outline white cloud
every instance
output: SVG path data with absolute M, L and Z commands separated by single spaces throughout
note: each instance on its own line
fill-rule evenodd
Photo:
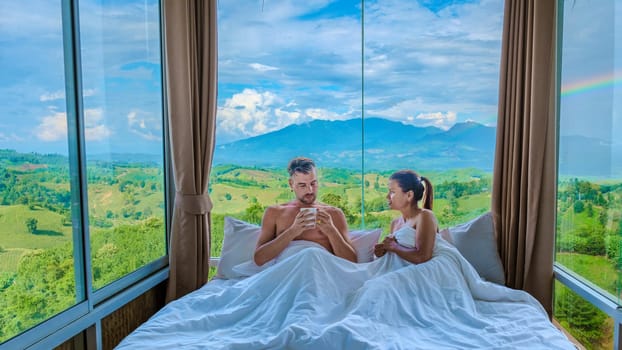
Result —
M 24 141 L 24 138 L 17 135 L 15 133 L 7 134 L 0 132 L 0 142 L 19 142 Z
M 44 0 L 34 0 L 25 5 L 21 2 L 2 2 L 1 8 L 2 10 L 2 16 L 0 16 L 0 27 L 5 35 L 18 37 L 27 40 L 33 36 L 40 36 L 42 32 L 47 34 L 54 33 L 62 28 L 57 16 L 51 16 L 48 14 L 58 13 L 58 4 Z M 28 26 L 24 26 L 23 23 L 28 23 Z
M 111 131 L 104 125 L 97 125 L 89 128 L 85 128 L 85 136 L 87 141 L 100 141 L 109 138 L 111 134 Z
M 455 112 L 449 111 L 446 113 L 439 112 L 429 113 L 422 113 L 413 118 L 409 116 L 407 120 L 414 122 L 411 123 L 420 126 L 432 126 L 447 130 L 456 123 L 457 115 Z
M 56 91 L 54 92 L 48 92 L 41 95 L 39 100 L 42 102 L 52 101 L 62 99 L 66 98 L 65 97 L 65 92 L 63 91 Z
M 35 129 L 35 136 L 42 141 L 58 141 L 62 139 L 66 139 L 67 135 L 67 127 L 66 114 L 63 112 L 57 112 L 52 115 L 46 116 L 42 118 L 41 122 Z
M 254 136 L 311 120 L 341 120 L 360 116 L 361 66 L 360 3 L 327 0 L 258 2 L 246 7 L 230 1 L 219 2 L 219 76 L 223 85 L 219 86 L 218 141 Z M 498 0 L 482 0 L 470 3 L 457 2 L 434 14 L 422 6 L 420 1 L 379 0 L 365 3 L 365 114 L 421 125 L 432 125 L 448 128 L 450 123 L 470 117 L 480 121 L 482 113 L 494 116 L 499 56 L 494 55 L 499 44 L 503 4 Z M 86 20 L 81 22 L 83 32 L 98 33 L 103 20 L 110 30 L 104 36 L 94 36 L 84 51 L 84 70 L 105 67 L 107 77 L 141 79 L 153 77 L 160 53 L 155 33 L 150 28 L 157 28 L 157 4 L 148 2 L 149 11 L 146 16 L 140 5 L 103 5 L 86 1 L 83 10 Z M 124 102 L 117 98 L 126 85 L 108 91 L 102 90 L 121 112 L 107 110 L 112 115 L 126 115 L 129 129 L 104 120 L 104 110 L 86 111 L 86 137 L 92 140 L 101 140 L 121 132 L 149 139 L 161 138 L 161 120 L 148 114 L 149 107 L 133 99 Z M 19 17 L 5 16 L 0 22 L 15 30 L 10 38 L 39 37 L 41 33 L 61 34 L 58 22 L 29 11 L 23 5 L 7 4 L 8 13 Z M 36 129 L 38 137 L 52 139 L 66 137 L 66 121 L 63 113 L 48 109 Z M 64 98 L 63 84 L 48 84 L 48 91 L 35 95 L 42 103 Z M 107 50 L 105 60 L 99 50 L 105 42 L 119 43 Z M 83 90 L 83 97 L 97 95 L 97 91 L 93 88 Z M 28 28 L 21 29 L 18 23 L 34 23 Z M 345 11 L 341 14 L 327 13 L 326 9 Z M 37 5 L 53 8 L 45 0 Z M 40 57 L 57 57 L 58 51 Z M 31 33 L 21 33 L 34 27 L 39 27 Z M 45 43 L 57 42 L 46 37 Z M 145 18 L 146 22 L 128 19 Z M 87 81 L 86 86 L 99 86 Z M 57 77 L 52 82 L 63 81 Z
M 248 65 L 253 69 L 257 71 L 263 72 L 267 71 L 278 70 L 278 68 L 261 64 L 257 63 L 252 63 Z
M 83 97 L 95 96 L 94 95 L 96 94 L 96 90 L 94 89 L 84 89 L 83 92 Z
M 95 108 L 91 109 L 86 109 L 85 112 L 85 123 L 86 127 L 91 127 L 102 121 L 104 118 L 103 110 L 100 108 Z
M 348 113 L 340 114 L 328 109 L 316 108 L 298 109 L 296 101 L 286 101 L 271 92 L 259 92 L 253 89 L 245 89 L 240 93 L 234 94 L 231 98 L 226 100 L 224 105 L 218 107 L 218 127 L 219 143 L 224 143 L 243 138 L 251 137 L 281 129 L 289 125 L 302 123 L 313 120 L 345 120 L 353 117 Z
M 314 120 L 342 120 L 351 119 L 352 116 L 345 114 L 338 114 L 335 112 L 327 109 L 317 108 L 310 108 L 305 110 L 305 115 Z
M 86 141 L 99 141 L 104 140 L 108 138 L 112 135 L 112 131 L 106 126 L 106 122 L 104 118 L 104 114 L 102 108 L 96 109 L 89 109 L 85 110 L 85 133 Z
M 294 111 L 287 111 L 280 109 L 275 113 L 275 104 L 283 104 L 276 95 L 270 92 L 265 92 L 261 93 L 253 89 L 245 89 L 240 93 L 234 94 L 232 97 L 226 100 L 224 106 L 220 106 L 218 112 L 218 124 L 219 132 L 227 134 L 229 138 L 249 137 L 276 130 L 290 124 L 298 118 L 300 112 Z
M 62 140 L 67 138 L 67 116 L 65 112 L 56 112 L 51 115 L 44 116 L 39 124 L 35 128 L 34 133 L 39 140 L 49 142 Z M 85 133 L 86 141 L 99 141 L 108 138 L 112 133 L 110 129 L 104 124 L 101 122 L 103 118 L 103 113 L 101 109 L 87 109 L 85 112 Z
M 301 113 L 298 111 L 288 111 L 284 110 L 281 108 L 275 108 L 274 111 L 275 116 L 276 116 L 281 119 L 289 120 L 293 120 L 293 121 L 297 120 L 301 117 Z M 287 105 L 283 107 L 289 107 L 289 105 Z
M 65 97 L 65 91 L 63 90 L 59 90 L 57 91 L 51 92 L 47 92 L 41 95 L 39 99 L 42 102 L 46 102 L 64 99 Z M 87 97 L 95 95 L 96 91 L 95 89 L 84 89 L 83 92 L 83 97 Z
M 368 115 L 378 116 L 395 121 L 399 121 L 419 127 L 434 126 L 446 130 L 455 124 L 458 120 L 458 113 L 454 110 L 469 111 L 473 108 L 479 107 L 463 104 L 439 104 L 441 105 L 427 103 L 421 98 L 415 98 L 417 99 L 401 101 L 386 109 L 378 110 L 369 110 Z M 445 110 L 450 107 L 449 111 Z
M 138 67 L 134 67 L 130 69 L 121 69 L 110 73 L 113 75 L 127 79 L 137 80 L 141 79 L 146 80 L 152 79 L 154 72 L 151 68 L 140 66 Z
M 468 117 L 485 123 L 495 114 L 503 11 L 503 3 L 497 0 L 483 0 L 473 3 L 448 3 L 436 13 L 415 1 L 378 0 L 365 3 L 365 103 L 366 114 L 423 126 L 432 125 L 446 129 Z M 254 136 L 257 130 L 271 131 L 290 122 L 301 122 L 318 119 L 346 119 L 360 115 L 361 48 L 358 4 L 343 3 L 344 15 L 323 12 L 324 2 L 302 3 L 280 2 L 264 6 L 263 11 L 252 6 L 239 6 L 233 3 L 221 3 L 219 22 L 227 30 L 220 31 L 219 53 L 224 64 L 220 67 L 221 81 L 232 86 L 252 86 L 255 91 L 266 91 L 286 101 L 295 101 L 296 106 L 285 106 L 278 102 L 271 105 L 257 102 L 253 107 L 232 102 L 241 95 L 227 90 L 232 98 L 220 102 L 219 117 L 223 119 L 219 132 L 235 133 L 236 128 L 245 137 Z M 279 72 L 266 81 L 266 67 L 278 68 Z M 286 113 L 276 114 L 278 108 Z M 297 113 L 294 119 L 289 113 Z
M 161 119 L 153 116 L 151 113 L 136 109 L 134 109 L 128 113 L 127 118 L 129 129 L 132 133 L 138 135 L 142 138 L 148 140 L 162 140 L 161 125 Z

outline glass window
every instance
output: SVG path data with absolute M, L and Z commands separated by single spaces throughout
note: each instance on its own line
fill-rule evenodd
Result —
M 399 1 L 365 1 L 364 31 L 365 35 L 364 86 L 365 114 L 364 143 L 365 175 L 365 225 L 387 228 L 395 213 L 387 211 L 386 194 L 387 176 L 395 170 L 412 169 L 431 180 L 435 191 L 434 210 L 441 226 L 445 227 L 464 222 L 490 210 L 491 183 L 496 133 L 498 86 L 504 1 Z
M 214 204 L 213 215 L 215 229 L 212 233 L 212 256 L 219 256 L 222 245 L 222 217 L 227 214 L 259 224 L 266 206 L 291 200 L 293 196 L 288 186 L 286 167 L 289 160 L 296 156 L 312 157 L 318 165 L 320 185 L 319 200 L 335 204 L 344 203 L 348 198 L 347 191 L 353 190 L 360 195 L 361 171 L 361 57 L 360 2 L 350 0 L 330 3 L 278 1 L 258 2 L 242 6 L 236 1 L 220 1 L 218 7 L 219 45 L 219 62 L 218 107 L 215 151 L 210 183 L 210 195 Z M 350 221 L 355 216 L 347 212 Z
M 97 289 L 166 254 L 164 221 L 163 124 L 159 7 L 159 1 L 134 1 L 104 2 L 88 0 L 80 2 L 80 34 L 85 147 L 86 151 L 90 249 L 93 287 Z
M 571 336 L 587 349 L 614 349 L 614 342 L 613 337 L 615 320 L 610 317 L 605 313 L 556 280 L 555 285 L 555 290 L 554 317 L 564 329 L 570 332 Z
M 22 1 L 0 2 L 0 146 L 0 344 L 33 327 L 49 330 L 83 315 L 98 302 L 92 299 L 93 291 L 134 271 L 166 255 L 163 158 L 164 153 L 159 20 L 159 0 L 116 1 L 83 1 L 79 3 L 80 20 L 66 16 L 74 2 L 30 0 Z M 72 44 L 82 49 L 78 63 L 72 58 Z M 72 39 L 74 32 L 82 39 L 78 46 Z M 30 338 L 25 341 L 18 338 L 9 341 L 27 344 Z M 57 315 L 53 322 L 44 322 Z
M 600 292 L 620 305 L 620 283 L 622 240 L 622 149 L 619 136 L 622 131 L 622 89 L 619 83 L 622 75 L 622 49 L 620 37 L 622 30 L 622 5 L 617 1 L 611 0 L 595 3 L 585 0 L 563 1 L 561 45 L 561 85 L 559 119 L 559 146 L 556 253 L 555 261 L 588 281 Z M 602 338 L 590 339 L 587 344 L 605 342 L 612 338 L 612 327 L 604 327 L 595 317 L 585 321 L 583 326 L 569 329 L 579 339 L 583 333 L 602 334 Z M 569 313 L 563 304 L 557 302 L 556 318 Z M 562 297 L 556 291 L 556 298 Z
M 383 227 L 388 232 L 390 219 L 396 214 L 388 211 L 386 200 L 387 178 L 395 170 L 411 168 L 430 178 L 435 186 L 435 211 L 443 227 L 470 219 L 490 209 L 491 174 L 493 165 L 503 10 L 503 2 L 467 1 L 364 1 L 296 2 L 284 1 L 259 1 L 243 7 L 237 1 L 218 1 L 219 73 L 216 147 L 210 182 L 215 227 L 212 237 L 212 256 L 219 256 L 222 244 L 222 216 L 228 215 L 259 223 L 265 206 L 293 199 L 287 183 L 286 165 L 293 156 L 308 156 L 317 162 L 320 180 L 319 200 L 343 208 L 351 228 Z
M 78 285 L 80 278 L 74 267 L 76 247 L 72 222 L 72 191 L 76 190 L 70 180 L 70 167 L 77 161 L 68 157 L 69 143 L 67 110 L 65 94 L 62 13 L 59 2 L 29 0 L 21 2 L 1 2 L 0 9 L 3 17 L 0 32 L 1 44 L 0 61 L 0 156 L 0 306 L 0 343 L 83 300 L 85 296 Z

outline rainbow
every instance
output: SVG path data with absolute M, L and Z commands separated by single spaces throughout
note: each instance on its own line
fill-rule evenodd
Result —
M 561 90 L 561 97 L 565 97 L 602 88 L 606 87 L 613 86 L 622 82 L 622 71 L 617 71 L 609 74 L 591 77 L 587 79 L 570 83 L 566 83 L 562 85 Z

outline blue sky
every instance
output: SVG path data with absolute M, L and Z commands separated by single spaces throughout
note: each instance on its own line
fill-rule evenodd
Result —
M 80 12 L 82 78 L 85 134 L 87 155 L 98 153 L 129 152 L 158 154 L 162 152 L 161 98 L 157 95 L 161 89 L 160 56 L 158 40 L 158 1 L 105 1 L 105 7 L 96 1 L 80 1 Z M 0 4 L 0 65 L 2 73 L 0 77 L 0 148 L 9 148 L 24 152 L 57 153 L 68 154 L 66 99 L 65 94 L 65 74 L 60 1 L 34 0 L 29 2 L 5 1 Z
M 358 1 L 341 1 L 332 4 L 328 1 L 264 1 L 255 6 L 238 6 L 237 2 L 219 1 L 220 71 L 219 104 L 220 122 L 219 143 L 279 129 L 286 125 L 317 119 L 340 120 L 361 117 L 362 70 L 364 74 L 365 116 L 386 118 L 420 126 L 436 126 L 446 129 L 460 121 L 475 120 L 488 125 L 495 124 L 503 7 L 501 1 L 366 1 L 364 16 L 364 68 L 362 61 L 363 49 L 361 43 L 361 9 Z
M 619 135 L 622 131 L 622 44 L 622 2 L 614 0 L 609 1 L 567 0 L 564 7 L 564 14 L 562 76 L 562 85 L 575 88 L 573 93 L 562 94 L 560 112 L 563 117 L 561 124 L 562 134 L 571 135 L 585 135 L 616 143 L 620 151 Z
M 504 2 L 497 0 L 468 1 L 396 0 L 365 1 L 364 67 L 362 61 L 360 2 L 348 0 L 262 0 L 252 1 L 218 0 L 219 20 L 219 60 L 218 144 L 277 130 L 292 123 L 303 123 L 314 119 L 341 120 L 361 117 L 361 74 L 364 70 L 364 112 L 366 117 L 381 117 L 419 126 L 435 126 L 446 129 L 458 122 L 472 120 L 488 125 L 496 123 L 499 59 Z M 161 152 L 160 102 L 152 92 L 160 89 L 156 3 L 151 1 L 81 1 L 82 62 L 87 152 Z M 63 55 L 59 2 L 41 0 L 27 2 L 1 2 L 0 11 L 0 147 L 28 151 L 58 153 L 67 153 Z M 565 82 L 578 84 L 592 77 L 612 75 L 614 84 L 569 95 L 562 98 L 562 112 L 567 115 L 562 134 L 583 133 L 611 141 L 622 127 L 620 79 L 621 47 L 611 43 L 620 42 L 622 6 L 610 0 L 605 6 L 596 6 L 589 0 L 566 1 L 565 50 L 568 58 L 563 65 Z M 613 115 L 600 122 L 586 115 Z

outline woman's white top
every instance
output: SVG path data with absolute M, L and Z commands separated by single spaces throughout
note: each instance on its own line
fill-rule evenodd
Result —
M 415 242 L 416 234 L 416 230 L 408 225 L 404 225 L 392 234 L 398 243 L 403 246 L 410 248 L 415 248 L 416 244 Z

